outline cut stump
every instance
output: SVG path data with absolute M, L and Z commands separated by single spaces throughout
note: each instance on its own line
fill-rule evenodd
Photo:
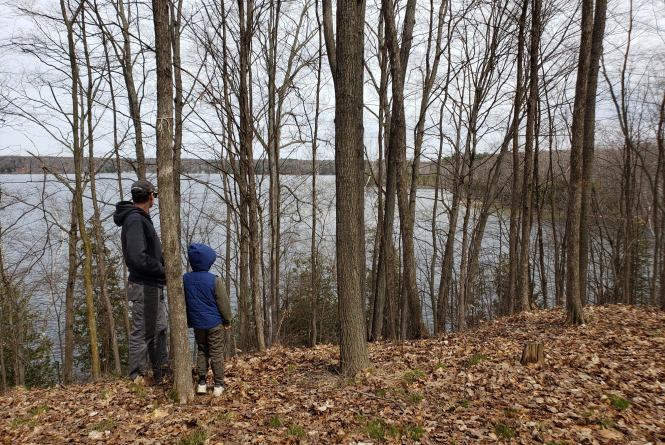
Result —
M 544 357 L 543 350 L 543 344 L 539 342 L 526 341 L 525 343 L 520 363 L 524 365 L 532 363 L 542 362 Z

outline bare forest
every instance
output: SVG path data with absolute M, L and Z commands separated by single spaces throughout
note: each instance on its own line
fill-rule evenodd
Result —
M 213 271 L 223 279 L 233 307 L 233 327 L 226 336 L 228 355 L 331 344 L 340 347 L 336 371 L 350 377 L 370 367 L 369 342 L 429 339 L 482 326 L 499 317 L 561 306 L 561 327 L 587 324 L 589 306 L 613 304 L 665 307 L 665 12 L 659 3 L 646 0 L 443 0 L 435 1 L 201 0 L 0 0 L 0 155 L 6 156 L 0 177 L 0 388 L 91 382 L 110 375 L 126 375 L 132 306 L 125 295 L 127 272 L 120 249 L 120 231 L 110 220 L 115 202 L 128 198 L 132 181 L 148 178 L 160 189 L 154 217 L 165 257 L 173 385 L 183 403 L 192 400 L 191 370 L 193 350 L 185 316 L 182 274 L 188 271 L 187 246 L 194 241 L 209 244 L 218 254 Z

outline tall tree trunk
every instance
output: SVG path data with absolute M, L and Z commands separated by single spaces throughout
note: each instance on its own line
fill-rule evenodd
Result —
M 510 218 L 509 239 L 509 264 L 507 314 L 512 315 L 514 310 L 517 292 L 517 271 L 520 263 L 518 248 L 519 243 L 518 232 L 518 223 L 519 196 L 517 192 L 519 184 L 519 134 L 521 111 L 522 106 L 523 70 L 524 38 L 526 23 L 526 18 L 528 7 L 528 0 L 523 0 L 519 24 L 517 62 L 517 73 L 514 108 L 515 112 L 513 119 L 513 145 L 512 184 L 511 194 L 512 194 Z
M 370 365 L 365 339 L 364 298 L 365 252 L 364 225 L 364 158 L 363 135 L 363 80 L 365 1 L 339 0 L 337 4 L 337 42 L 333 48 L 332 10 L 330 0 L 325 0 L 323 4 L 324 14 L 324 30 L 329 61 L 334 80 L 336 105 L 335 112 L 336 221 L 337 281 L 340 328 L 340 366 L 343 373 L 353 375 Z
M 279 148 L 277 125 L 276 95 L 277 48 L 279 23 L 281 7 L 281 0 L 270 0 L 268 32 L 268 58 L 267 62 L 268 80 L 268 148 L 267 152 L 269 168 L 269 204 L 270 238 L 269 268 L 270 286 L 266 311 L 267 343 L 270 347 L 273 341 L 273 301 L 279 298 L 279 272 L 278 265 L 279 249 L 280 213 Z
M 108 80 L 111 103 L 113 123 L 113 143 L 119 194 L 121 201 L 124 197 L 124 192 L 122 182 L 122 164 L 120 156 L 120 145 L 118 136 L 117 106 L 112 73 L 109 72 Z M 126 339 L 129 340 L 131 331 L 129 319 L 129 303 L 126 292 L 124 292 L 123 317 Z M 105 59 L 108 66 L 111 66 L 107 43 L 106 33 L 102 33 L 102 38 L 104 49 Z M 123 288 L 127 288 L 127 268 L 123 258 L 122 262 L 123 280 Z M 95 7 L 99 22 L 102 22 L 98 9 Z M 95 199 L 97 199 L 94 193 Z
M 173 77 L 175 90 L 174 103 L 174 129 L 173 156 L 173 177 L 175 200 L 175 206 L 176 230 L 178 237 L 178 246 L 180 246 L 182 234 L 181 227 L 181 164 L 183 132 L 183 111 L 184 107 L 183 92 L 181 57 L 181 35 L 182 31 L 181 26 L 183 0 L 169 0 L 170 14 L 171 42 L 173 53 Z
M 140 105 L 133 75 L 133 57 L 131 49 L 131 34 L 129 17 L 125 11 L 124 0 L 117 0 L 114 5 L 117 15 L 121 22 L 122 42 L 122 47 L 121 54 L 117 57 L 120 63 L 125 84 L 129 105 L 129 113 L 134 129 L 134 136 L 136 159 L 135 169 L 138 179 L 146 179 L 146 170 L 145 157 L 143 143 L 143 136 Z
M 68 275 L 67 284 L 65 292 L 65 345 L 63 369 L 63 383 L 66 385 L 73 383 L 74 334 L 74 300 L 78 263 L 77 259 L 78 223 L 77 207 L 72 196 L 71 209 L 70 228 L 68 234 Z
M 585 114 L 584 119 L 583 162 L 580 226 L 580 296 L 583 305 L 587 302 L 587 293 L 589 245 L 589 232 L 590 192 L 592 186 L 594 162 L 595 138 L 595 119 L 597 87 L 600 67 L 599 63 L 603 48 L 602 47 L 606 18 L 607 0 L 596 0 L 590 55 Z
M 411 217 L 407 187 L 406 132 L 406 125 L 404 107 L 404 81 L 410 50 L 413 28 L 415 21 L 415 0 L 408 0 L 406 8 L 402 38 L 402 48 L 398 44 L 393 0 L 383 0 L 382 5 L 386 23 L 386 42 L 390 59 L 392 79 L 392 95 L 393 105 L 391 117 L 391 128 L 389 146 L 389 157 L 395 158 L 395 175 L 402 244 L 403 260 L 403 278 L 410 315 L 409 324 L 411 337 L 420 338 L 430 334 L 423 322 L 421 306 L 419 298 L 415 273 L 416 269 L 414 247 L 414 221 Z M 414 162 L 413 169 L 417 168 Z
M 437 313 L 439 318 L 438 322 L 438 326 L 445 331 L 446 327 L 446 319 L 453 276 L 455 235 L 457 230 L 457 224 L 459 212 L 459 206 L 461 199 L 461 188 L 462 178 L 465 173 L 464 164 L 459 147 L 461 134 L 460 134 L 462 114 L 460 109 L 457 136 L 456 134 L 455 151 L 453 158 L 453 178 L 451 202 L 448 213 L 449 217 L 448 228 L 442 263 L 438 295 L 438 300 Z M 455 326 L 451 321 L 451 327 Z
M 244 0 L 238 0 L 240 23 L 240 91 L 239 95 L 240 109 L 240 144 L 241 160 L 245 173 L 242 181 L 246 181 L 245 199 L 247 203 L 248 219 L 249 271 L 251 286 L 254 326 L 258 350 L 265 349 L 264 329 L 261 305 L 261 293 L 259 275 L 260 271 L 259 238 L 259 232 L 257 216 L 257 202 L 252 144 L 253 134 L 252 111 L 250 107 L 250 92 L 249 83 L 250 69 L 251 43 L 254 26 L 253 13 L 253 0 L 248 0 L 246 6 Z
M 539 91 L 538 86 L 538 64 L 540 51 L 541 17 L 541 0 L 532 0 L 530 56 L 529 89 L 529 97 L 527 103 L 527 114 L 524 161 L 524 169 L 522 189 L 522 209 L 521 213 L 522 225 L 517 289 L 522 311 L 527 311 L 531 309 L 530 296 L 529 276 L 528 272 L 530 261 L 529 249 L 530 243 L 533 208 L 533 157 L 534 135 Z
M 567 226 L 567 254 L 566 285 L 567 315 L 566 324 L 581 324 L 585 323 L 581 296 L 579 275 L 580 267 L 580 234 L 581 208 L 583 177 L 583 165 L 584 119 L 587 102 L 587 93 L 593 22 L 593 0 L 582 0 L 581 42 L 580 44 L 574 106 L 573 111 L 571 153 L 570 163 L 571 169 L 570 175 Z
M 121 371 L 121 365 L 118 347 L 114 316 L 108 291 L 107 276 L 107 268 L 105 246 L 102 234 L 102 225 L 98 201 L 96 191 L 96 168 L 94 155 L 93 118 L 93 87 L 92 66 L 87 41 L 87 37 L 85 25 L 85 20 L 81 20 L 82 32 L 82 40 L 86 64 L 87 74 L 87 88 L 85 92 L 86 96 L 88 133 L 88 167 L 90 178 L 90 185 L 93 208 L 93 231 L 97 247 L 96 251 L 97 271 L 104 307 L 106 314 L 108 326 L 108 335 L 111 341 L 111 346 L 114 362 L 114 369 L 116 374 L 120 375 Z
M 375 319 L 381 319 L 381 324 L 385 315 L 385 293 L 386 285 L 385 262 L 385 246 L 382 254 L 384 214 L 384 186 L 383 182 L 384 162 L 384 138 L 387 100 L 386 96 L 388 76 L 384 33 L 385 27 L 383 12 L 379 14 L 378 35 L 378 55 L 380 71 L 379 89 L 378 126 L 377 139 L 378 153 L 376 185 L 377 189 L 377 220 L 372 268 L 372 289 L 367 328 L 369 341 L 378 340 L 383 330 L 375 328 Z
M 318 33 L 319 47 L 318 56 L 316 97 L 314 121 L 314 132 L 312 140 L 312 220 L 311 243 L 311 320 L 310 346 L 315 346 L 317 343 L 317 312 L 318 290 L 317 282 L 318 278 L 317 263 L 316 234 L 317 219 L 316 215 L 317 211 L 316 181 L 317 175 L 316 159 L 318 139 L 318 131 L 320 107 L 320 95 L 322 68 L 323 46 L 322 33 L 317 0 L 316 7 L 316 15 L 318 26 Z
M 187 334 L 186 310 L 182 278 L 182 268 L 178 229 L 176 186 L 174 182 L 173 121 L 173 88 L 169 7 L 169 0 L 152 0 L 154 22 L 157 82 L 157 120 L 156 124 L 158 181 L 160 192 L 159 203 L 161 230 L 161 236 L 163 241 L 166 277 L 169 284 L 168 293 L 169 318 L 171 333 L 171 349 L 174 365 L 174 388 L 178 395 L 181 403 L 188 403 L 194 397 L 191 375 L 189 338 Z

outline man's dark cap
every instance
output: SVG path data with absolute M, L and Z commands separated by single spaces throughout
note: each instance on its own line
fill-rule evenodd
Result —
M 154 193 L 155 197 L 159 194 L 156 188 L 153 184 L 146 180 L 138 180 L 133 183 L 131 189 L 132 193 L 144 193 L 148 194 L 150 193 Z

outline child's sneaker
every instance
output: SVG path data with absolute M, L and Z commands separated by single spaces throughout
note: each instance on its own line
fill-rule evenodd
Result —
M 224 390 L 224 386 L 220 384 L 215 384 L 213 395 L 214 397 L 218 397 L 221 396 Z
M 207 390 L 207 384 L 205 379 L 200 379 L 197 386 L 196 393 L 199 394 L 206 394 Z

